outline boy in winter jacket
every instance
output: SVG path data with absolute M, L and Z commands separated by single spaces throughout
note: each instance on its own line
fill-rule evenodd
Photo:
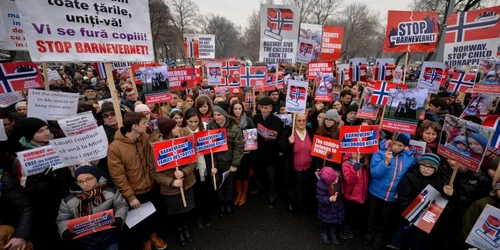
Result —
M 78 186 L 71 189 L 71 194 L 62 200 L 56 221 L 61 237 L 66 240 L 72 240 L 76 235 L 68 229 L 67 221 L 73 219 L 90 215 L 112 209 L 114 210 L 115 219 L 111 226 L 121 228 L 126 218 L 128 211 L 128 204 L 119 191 L 112 187 L 107 187 L 107 180 L 101 175 L 96 167 L 87 165 L 79 167 L 75 172 L 76 183 Z M 109 230 L 101 231 L 78 239 L 83 249 L 92 249 L 99 250 L 118 249 L 118 232 L 115 228 Z
M 369 183 L 368 210 L 368 222 L 367 231 L 363 239 L 363 243 L 366 247 L 372 244 L 375 249 L 379 249 L 385 245 L 385 241 L 390 216 L 396 203 L 397 192 L 398 184 L 410 167 L 414 165 L 415 159 L 412 151 L 407 148 L 410 141 L 410 135 L 403 133 L 395 133 L 392 139 L 388 141 L 384 140 L 381 142 L 379 152 L 373 155 L 370 167 L 371 178 Z
M 320 235 L 322 242 L 329 243 L 339 244 L 337 237 L 339 231 L 339 227 L 342 223 L 344 219 L 344 207 L 338 175 L 334 169 L 329 167 L 324 167 L 319 172 L 320 179 L 318 181 L 316 185 L 316 197 L 318 201 L 318 217 L 320 220 Z

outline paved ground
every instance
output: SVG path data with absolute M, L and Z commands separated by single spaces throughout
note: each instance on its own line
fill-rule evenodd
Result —
M 193 242 L 189 243 L 183 248 L 178 245 L 174 235 L 166 239 L 169 245 L 168 249 L 215 249 L 219 250 L 228 249 L 299 249 L 303 250 L 310 249 L 348 249 L 352 250 L 361 249 L 360 238 L 358 233 L 354 240 L 342 241 L 340 245 L 326 244 L 321 242 L 319 238 L 319 222 L 314 214 L 293 214 L 286 212 L 284 203 L 280 199 L 274 209 L 267 208 L 267 202 L 264 196 L 249 196 L 246 204 L 241 207 L 236 207 L 236 215 L 232 218 L 228 217 L 218 218 L 216 215 L 212 216 L 212 225 L 201 229 L 197 229 L 192 226 L 191 230 L 194 234 Z

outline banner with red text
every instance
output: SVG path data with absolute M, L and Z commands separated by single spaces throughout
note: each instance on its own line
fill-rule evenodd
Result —
M 315 80 L 315 84 L 317 85 L 316 90 L 315 97 L 315 101 L 327 102 L 331 102 L 333 97 L 333 86 L 334 82 L 333 71 L 333 62 L 310 62 L 308 65 L 308 80 Z
M 360 153 L 365 154 L 378 152 L 379 136 L 379 125 L 375 126 L 342 126 L 340 130 L 340 146 L 339 151 L 346 153 Z
M 320 60 L 325 61 L 336 61 L 340 59 L 341 50 L 343 38 L 344 28 L 340 26 L 323 26 L 323 33 L 322 44 L 321 49 Z
M 105 61 L 109 62 L 118 61 L 132 62 L 137 61 L 154 61 L 153 39 L 151 33 L 148 0 L 120 1 L 95 0 L 61 1 L 17 0 L 16 4 L 21 15 L 21 19 L 24 23 L 25 35 L 28 43 L 28 47 L 32 61 L 39 62 L 54 62 L 75 61 L 86 62 Z
M 207 130 L 200 132 L 194 133 L 194 136 L 196 148 L 196 152 L 199 154 L 204 155 L 206 154 L 220 152 L 228 150 L 227 140 L 226 133 L 226 128 L 221 128 L 223 129 Z
M 0 3 L 0 26 L 4 26 L 0 30 L 5 27 L 5 37 L 0 36 L 0 49 L 5 50 L 11 50 L 15 51 L 28 50 L 26 40 L 24 34 L 24 26 L 28 24 L 23 24 L 23 23 L 15 2 L 14 1 L 2 0 Z
M 193 87 L 196 82 L 201 82 L 201 79 L 198 79 L 196 75 L 195 68 L 170 68 L 172 69 L 168 69 L 168 76 L 169 86 L 171 91 L 177 90 L 190 89 Z
M 335 140 L 330 138 L 314 135 L 313 142 L 313 144 L 311 148 L 311 156 L 319 157 L 319 158 L 327 160 L 332 162 L 339 163 L 341 162 L 342 154 L 341 152 L 338 152 L 339 147 L 340 149 L 339 140 Z
M 112 224 L 115 220 L 113 208 L 105 211 L 74 219 L 67 221 L 68 230 L 76 236 L 72 239 L 77 239 L 94 233 L 106 230 L 113 228 Z
M 155 161 L 156 169 L 157 173 L 158 172 L 181 166 L 191 163 L 196 162 L 196 154 L 194 146 L 194 138 L 191 136 L 179 138 L 159 142 L 152 144 Z

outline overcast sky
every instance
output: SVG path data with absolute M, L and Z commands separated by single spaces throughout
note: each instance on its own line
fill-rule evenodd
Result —
M 207 14 L 211 13 L 223 16 L 233 21 L 236 25 L 240 25 L 245 28 L 248 16 L 255 10 L 260 9 L 260 4 L 264 0 L 193 0 L 200 8 L 201 14 Z M 346 4 L 354 2 L 361 2 L 367 4 L 373 11 L 377 11 L 379 12 L 384 23 L 387 21 L 387 10 L 408 10 L 408 7 L 413 0 L 343 0 Z M 281 2 L 280 0 L 274 2 Z

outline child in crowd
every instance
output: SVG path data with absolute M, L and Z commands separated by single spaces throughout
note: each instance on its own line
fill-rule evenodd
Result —
M 339 244 L 338 238 L 339 228 L 344 219 L 344 206 L 341 189 L 340 187 L 338 174 L 333 168 L 325 167 L 319 171 L 319 179 L 316 185 L 316 197 L 318 201 L 318 216 L 320 220 L 320 234 L 321 240 L 325 243 Z

